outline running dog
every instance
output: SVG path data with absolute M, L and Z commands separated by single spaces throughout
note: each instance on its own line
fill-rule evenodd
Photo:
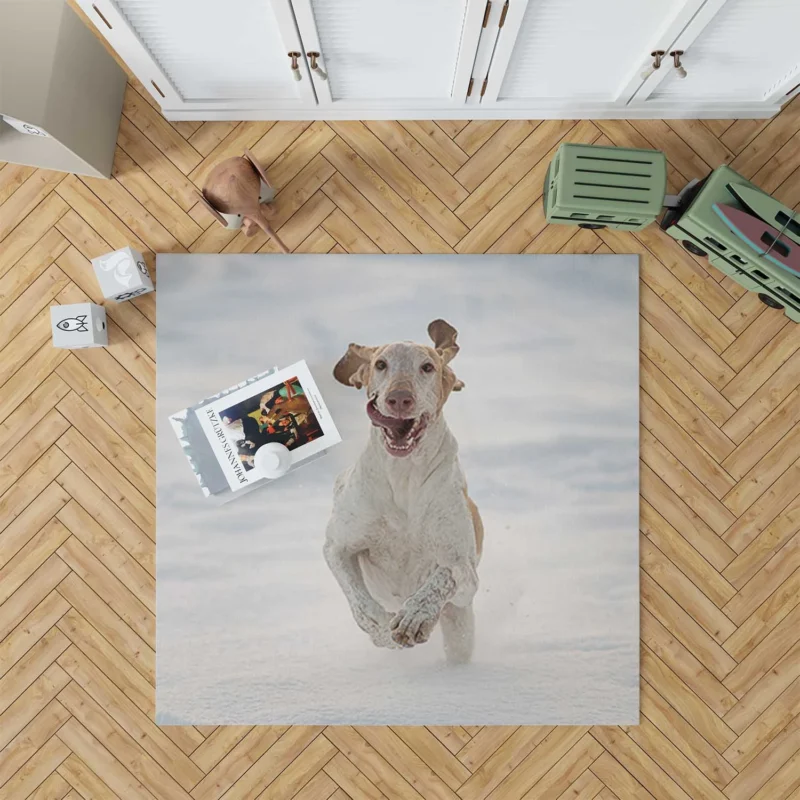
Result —
M 412 647 L 426 642 L 440 621 L 447 660 L 456 664 L 470 660 L 474 637 L 473 598 L 478 586 L 477 568 L 482 548 L 483 528 L 478 509 L 467 494 L 466 481 L 457 457 L 458 446 L 441 413 L 450 393 L 465 388 L 449 365 L 460 349 L 456 343 L 457 331 L 441 318 L 427 326 L 434 347 L 408 342 L 397 342 L 374 347 L 352 344 L 334 368 L 334 378 L 346 386 L 367 390 L 366 416 L 372 425 L 367 446 L 355 464 L 336 479 L 333 508 L 326 534 L 324 555 L 349 604 L 356 623 L 378 647 Z

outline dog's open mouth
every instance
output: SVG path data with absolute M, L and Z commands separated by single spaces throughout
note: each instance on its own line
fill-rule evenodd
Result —
M 384 437 L 384 443 L 388 452 L 394 456 L 407 456 L 414 450 L 420 440 L 427 425 L 427 414 L 417 417 L 391 417 L 383 415 L 376 406 L 376 397 L 367 404 L 367 413 L 373 425 L 381 429 Z

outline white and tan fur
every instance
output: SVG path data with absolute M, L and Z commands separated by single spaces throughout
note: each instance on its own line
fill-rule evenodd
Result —
M 373 347 L 352 344 L 334 369 L 334 377 L 345 385 L 367 389 L 367 414 L 372 423 L 368 444 L 355 464 L 336 480 L 332 515 L 327 528 L 324 555 L 349 604 L 355 621 L 378 647 L 411 647 L 426 642 L 440 621 L 448 661 L 467 662 L 473 650 L 474 628 L 472 601 L 478 586 L 477 568 L 484 534 L 477 508 L 467 494 L 466 481 L 457 458 L 457 443 L 444 420 L 442 409 L 450 393 L 464 388 L 448 365 L 458 352 L 455 329 L 441 319 L 427 326 L 434 348 L 406 341 Z

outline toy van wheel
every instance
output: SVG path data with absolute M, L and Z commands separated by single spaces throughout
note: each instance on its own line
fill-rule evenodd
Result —
M 781 310 L 785 307 L 779 302 L 770 296 L 763 293 L 759 293 L 758 296 L 759 299 L 762 303 L 771 308 Z
M 699 257 L 707 257 L 707 252 L 703 250 L 696 245 L 692 242 L 688 240 L 683 240 L 682 243 L 683 247 L 689 252 Z
M 579 223 L 578 226 L 580 228 L 593 230 L 598 229 L 603 229 L 607 227 L 606 225 L 593 223 Z

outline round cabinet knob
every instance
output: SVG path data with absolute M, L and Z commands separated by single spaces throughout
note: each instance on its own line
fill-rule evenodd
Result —
M 687 76 L 687 72 L 681 62 L 681 56 L 685 54 L 683 50 L 674 50 L 676 51 L 671 51 L 669 55 L 673 57 L 674 66 L 679 79 L 685 79 Z
M 642 80 L 647 80 L 656 70 L 660 68 L 662 60 L 665 54 L 665 51 L 657 50 L 650 53 L 653 60 L 652 64 L 647 67 L 641 74 Z
M 277 442 L 268 442 L 258 448 L 255 453 L 254 460 L 254 467 L 259 476 L 274 479 L 281 477 L 289 472 L 292 462 L 291 453 L 287 447 Z
M 298 59 L 303 55 L 300 52 L 292 51 L 287 54 L 291 60 L 290 65 L 292 72 L 292 76 L 295 81 L 299 81 L 302 79 L 302 75 L 300 71 Z

